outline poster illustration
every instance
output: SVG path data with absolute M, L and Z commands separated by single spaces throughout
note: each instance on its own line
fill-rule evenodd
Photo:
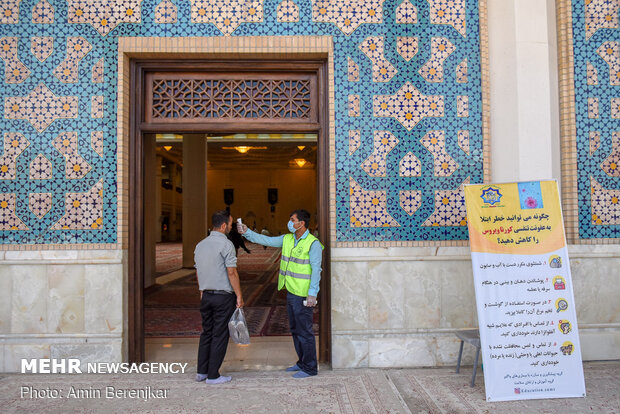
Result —
M 576 397 L 586 396 L 572 282 L 558 189 L 557 181 L 535 181 L 530 182 L 465 186 L 465 197 L 483 362 L 487 401 Z

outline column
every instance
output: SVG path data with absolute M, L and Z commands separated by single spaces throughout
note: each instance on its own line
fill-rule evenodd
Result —
M 207 141 L 204 134 L 185 134 L 183 138 L 183 215 L 182 219 L 183 235 L 183 267 L 194 267 L 193 253 L 197 243 L 206 237 L 208 223 L 207 216 Z
M 155 215 L 156 219 L 155 228 L 155 238 L 157 243 L 161 243 L 162 239 L 162 188 L 161 184 L 162 176 L 162 160 L 163 160 L 161 156 L 156 156 L 155 167 Z
M 170 180 L 172 188 L 171 202 L 171 206 L 169 222 L 169 241 L 177 241 L 177 213 L 178 215 L 177 206 L 178 196 L 176 190 L 178 180 L 177 175 L 178 177 L 177 164 L 173 162 L 170 166 Z
M 557 46 L 554 4 L 553 0 L 488 0 L 488 28 L 490 68 L 491 144 L 491 181 L 500 182 L 561 178 L 560 161 L 557 68 Z

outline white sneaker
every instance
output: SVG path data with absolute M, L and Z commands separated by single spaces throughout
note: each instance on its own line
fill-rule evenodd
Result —
M 231 381 L 233 379 L 229 376 L 220 376 L 216 379 L 206 379 L 205 382 L 207 384 L 221 384 L 226 383 Z

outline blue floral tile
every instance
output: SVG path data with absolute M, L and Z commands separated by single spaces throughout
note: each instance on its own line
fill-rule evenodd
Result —
M 336 191 L 336 242 L 462 240 L 467 238 L 460 187 L 464 181 L 481 182 L 483 175 L 482 130 L 482 91 L 478 1 L 457 0 L 261 0 L 118 0 L 4 0 L 0 6 L 0 74 L 4 115 L 0 119 L 3 143 L 0 161 L 0 233 L 3 244 L 117 243 L 117 39 L 121 36 L 154 37 L 246 36 L 333 36 L 334 64 Z M 590 123 L 582 126 L 584 142 L 577 145 L 588 160 L 579 171 L 580 193 L 586 209 L 579 213 L 585 227 L 605 230 L 611 227 L 596 221 L 614 220 L 614 209 L 592 211 L 590 191 L 596 181 L 596 199 L 613 204 L 618 184 L 612 172 L 614 159 L 610 131 L 619 131 L 612 101 L 620 96 L 608 87 L 617 65 L 615 44 L 598 51 L 604 42 L 618 42 L 608 31 L 617 26 L 617 12 L 609 22 L 599 9 L 592 8 L 588 41 L 594 42 L 577 62 L 585 89 L 587 69 L 599 84 L 578 94 L 578 115 Z M 588 118 L 588 98 L 597 98 L 597 118 Z M 600 230 L 589 237 L 600 237 Z

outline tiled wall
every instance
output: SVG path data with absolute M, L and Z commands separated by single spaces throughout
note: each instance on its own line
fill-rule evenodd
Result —
M 565 210 L 575 217 L 575 238 L 600 243 L 617 241 L 620 237 L 620 57 L 619 2 L 611 0 L 563 0 L 558 2 L 562 89 L 563 135 L 565 158 L 563 172 L 566 184 Z
M 4 143 L 0 159 L 0 235 L 4 248 L 12 245 L 119 244 L 118 188 L 124 187 L 117 174 L 118 72 L 118 37 L 329 36 L 333 39 L 334 143 L 335 193 L 331 201 L 335 215 L 334 241 L 342 244 L 362 242 L 398 243 L 464 240 L 467 234 L 463 199 L 458 187 L 467 182 L 481 182 L 485 176 L 484 57 L 485 1 L 445 0 L 345 0 L 341 1 L 295 0 L 241 1 L 237 0 L 4 0 L 0 5 L 0 70 L 4 106 L 0 127 Z M 600 101 L 598 110 L 602 113 L 608 103 Z

